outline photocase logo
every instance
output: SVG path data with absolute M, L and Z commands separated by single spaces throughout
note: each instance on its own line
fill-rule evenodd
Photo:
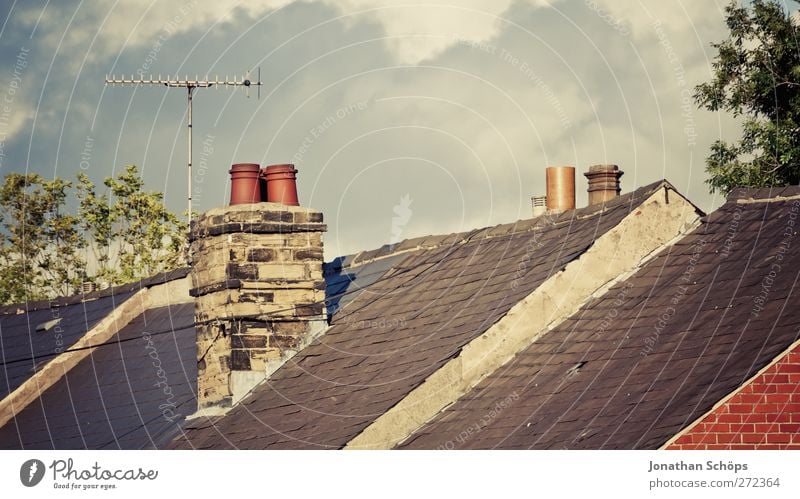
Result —
M 411 205 L 413 201 L 409 194 L 405 194 L 393 208 L 393 211 L 395 215 L 392 219 L 390 240 L 389 243 L 392 247 L 401 241 L 403 230 L 408 223 L 412 215 Z
M 40 483 L 44 476 L 45 470 L 45 466 L 43 462 L 37 459 L 30 459 L 23 463 L 20 469 L 20 479 L 23 485 L 27 487 L 34 487 Z

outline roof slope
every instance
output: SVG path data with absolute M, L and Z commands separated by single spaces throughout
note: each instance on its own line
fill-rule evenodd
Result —
M 800 315 L 794 288 L 800 275 L 800 244 L 797 233 L 800 199 L 783 199 L 776 196 L 800 196 L 800 187 L 774 190 L 736 190 L 722 208 L 707 217 L 703 225 L 655 258 L 632 277 L 583 307 L 579 312 L 527 348 L 406 440 L 401 448 L 549 448 L 638 449 L 657 448 L 747 380 L 799 337 Z
M 124 303 L 137 291 L 185 277 L 190 273 L 190 268 L 181 268 L 158 274 L 136 282 L 83 294 L 25 303 L 0 306 L 0 401 L 21 385 L 53 358 L 70 347 L 116 308 Z
M 0 429 L 0 448 L 5 449 L 132 449 L 158 447 L 172 439 L 184 417 L 195 410 L 196 365 L 193 302 L 147 310 L 122 329 L 105 345 L 95 350 Z
M 32 303 L 30 308 L 24 305 L 19 306 L 19 313 L 12 307 L 4 307 L 9 313 L 0 316 L 0 358 L 3 364 L 0 368 L 0 399 L 4 398 L 32 376 L 38 368 L 72 345 L 96 324 L 132 295 L 132 291 L 123 291 L 93 300 L 68 304 L 57 301 Z
M 393 265 L 383 277 L 363 291 L 335 315 L 332 326 L 325 335 L 291 359 L 223 418 L 195 420 L 174 446 L 208 448 L 340 448 L 460 351 L 461 347 L 484 332 L 522 298 L 592 245 L 594 240 L 612 228 L 665 183 L 658 182 L 617 199 L 603 209 L 595 208 L 572 211 L 554 220 L 544 217 L 470 232 L 403 243 L 409 255 Z M 379 260 L 385 252 L 379 250 L 369 257 Z

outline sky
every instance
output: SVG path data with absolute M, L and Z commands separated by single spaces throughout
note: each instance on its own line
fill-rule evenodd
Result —
M 721 205 L 723 197 L 709 193 L 703 164 L 711 142 L 736 139 L 740 128 L 731 116 L 697 109 L 692 100 L 694 86 L 711 78 L 712 44 L 725 38 L 724 7 L 728 1 L 712 0 L 466 0 L 462 1 L 310 0 L 206 1 L 194 0 L 46 1 L 6 1 L 0 11 L 0 174 L 27 171 L 73 179 L 81 170 L 97 183 L 132 164 L 139 165 L 148 189 L 164 191 L 166 205 L 177 213 L 185 210 L 187 186 L 186 90 L 161 87 L 104 86 L 105 75 L 231 77 L 261 70 L 261 96 L 239 90 L 197 89 L 193 111 L 194 144 L 193 210 L 201 212 L 227 203 L 231 163 L 296 164 L 300 204 L 323 211 L 327 224 L 326 259 L 421 235 L 450 233 L 531 217 L 531 196 L 544 194 L 545 166 L 575 165 L 579 208 L 587 203 L 585 171 L 593 164 L 618 164 L 623 171 L 623 193 L 665 177 L 704 211 Z

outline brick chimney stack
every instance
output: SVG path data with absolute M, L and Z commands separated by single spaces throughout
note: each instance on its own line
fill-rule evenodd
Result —
M 198 413 L 209 415 L 224 412 L 304 346 L 321 334 L 327 325 L 324 303 L 325 285 L 322 273 L 323 251 L 322 234 L 326 229 L 321 212 L 302 207 L 266 202 L 234 205 L 210 210 L 192 223 L 191 240 L 193 288 L 191 294 L 195 297 L 198 373 Z
M 594 165 L 590 167 L 588 172 L 584 173 L 588 180 L 589 205 L 602 204 L 620 195 L 621 190 L 620 183 L 620 179 L 624 172 L 620 170 L 617 165 Z

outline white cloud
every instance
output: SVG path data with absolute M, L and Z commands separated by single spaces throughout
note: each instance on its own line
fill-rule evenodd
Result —
M 96 39 L 91 55 L 92 59 L 99 60 L 123 50 L 150 45 L 166 30 L 172 35 L 198 29 L 205 30 L 217 24 L 221 25 L 234 19 L 236 13 L 243 13 L 255 21 L 275 10 L 291 4 L 293 0 L 221 0 L 210 2 L 195 0 L 177 1 L 129 0 L 112 4 L 101 0 L 83 2 L 66 36 L 62 38 L 66 20 L 75 13 L 66 6 L 50 5 L 50 11 L 39 21 L 40 10 L 31 8 L 19 14 L 19 18 L 31 27 L 38 21 L 49 45 L 67 52 L 88 46 L 92 39 Z M 341 11 L 341 15 L 355 22 L 368 18 L 376 19 L 385 29 L 387 45 L 393 48 L 399 62 L 403 64 L 414 64 L 437 55 L 460 39 L 479 41 L 490 39 L 504 26 L 499 17 L 510 6 L 511 0 L 427 0 L 424 5 L 399 3 L 389 0 L 311 0 L 333 6 Z M 527 0 L 532 7 L 548 5 L 548 0 Z

